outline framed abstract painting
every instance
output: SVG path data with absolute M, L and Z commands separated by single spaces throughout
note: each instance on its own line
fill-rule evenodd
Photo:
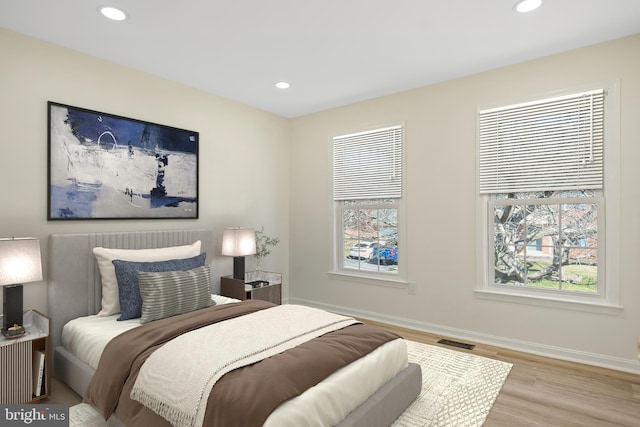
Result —
M 198 157 L 199 133 L 196 132 L 71 106 L 48 101 L 48 220 L 113 219 L 198 219 Z

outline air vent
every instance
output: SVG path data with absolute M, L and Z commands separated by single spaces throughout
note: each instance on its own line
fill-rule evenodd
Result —
M 471 350 L 475 348 L 475 345 L 470 344 L 446 339 L 441 339 L 437 342 L 441 344 L 442 344 L 456 347 Z

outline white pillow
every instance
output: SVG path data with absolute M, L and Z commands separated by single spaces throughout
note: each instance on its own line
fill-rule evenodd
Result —
M 93 248 L 93 252 L 96 258 L 101 277 L 102 290 L 101 310 L 97 316 L 107 316 L 120 313 L 120 309 L 117 280 L 115 273 L 115 268 L 112 262 L 115 259 L 126 261 L 148 262 L 163 261 L 174 259 L 181 259 L 194 257 L 200 254 L 201 241 L 199 240 L 190 245 L 148 249 L 116 249 L 100 247 Z

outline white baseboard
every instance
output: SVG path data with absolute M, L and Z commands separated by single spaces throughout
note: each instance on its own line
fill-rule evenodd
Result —
M 345 315 L 367 319 L 392 325 L 416 330 L 462 341 L 469 341 L 557 359 L 636 374 L 640 374 L 640 362 L 636 359 L 626 359 L 598 354 L 579 351 L 571 349 L 512 339 L 429 323 L 373 312 L 297 298 L 289 298 L 288 303 L 310 306 Z

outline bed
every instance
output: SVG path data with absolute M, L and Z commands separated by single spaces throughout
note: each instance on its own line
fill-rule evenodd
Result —
M 164 248 L 191 244 L 196 241 L 201 241 L 200 251 L 207 254 L 207 263 L 211 262 L 210 255 L 214 253 L 212 231 L 207 229 L 187 229 L 181 230 L 61 234 L 51 235 L 48 242 L 49 266 L 48 312 L 51 319 L 51 332 L 50 341 L 53 355 L 53 374 L 82 396 L 86 393 L 96 372 L 96 360 L 100 359 L 101 346 L 99 346 L 93 362 L 74 353 L 78 349 L 64 347 L 62 339 L 63 327 L 76 318 L 93 318 L 102 308 L 102 285 L 99 271 L 93 251 L 94 247 L 130 249 Z M 336 424 L 342 427 L 351 426 L 389 426 L 418 395 L 421 387 L 421 375 L 419 365 L 408 363 L 375 391 L 349 411 L 347 415 Z M 219 296 L 219 284 L 213 279 L 208 285 L 216 303 L 212 311 L 222 307 L 226 310 L 239 304 Z M 355 362 L 335 373 L 358 369 Z M 297 398 L 286 402 L 282 407 L 295 406 Z M 334 380 L 332 375 L 318 384 L 323 386 Z M 312 396 L 313 388 L 301 394 L 301 399 L 306 396 Z M 118 423 L 117 417 L 112 417 L 114 423 Z M 109 321 L 103 317 L 97 321 Z

